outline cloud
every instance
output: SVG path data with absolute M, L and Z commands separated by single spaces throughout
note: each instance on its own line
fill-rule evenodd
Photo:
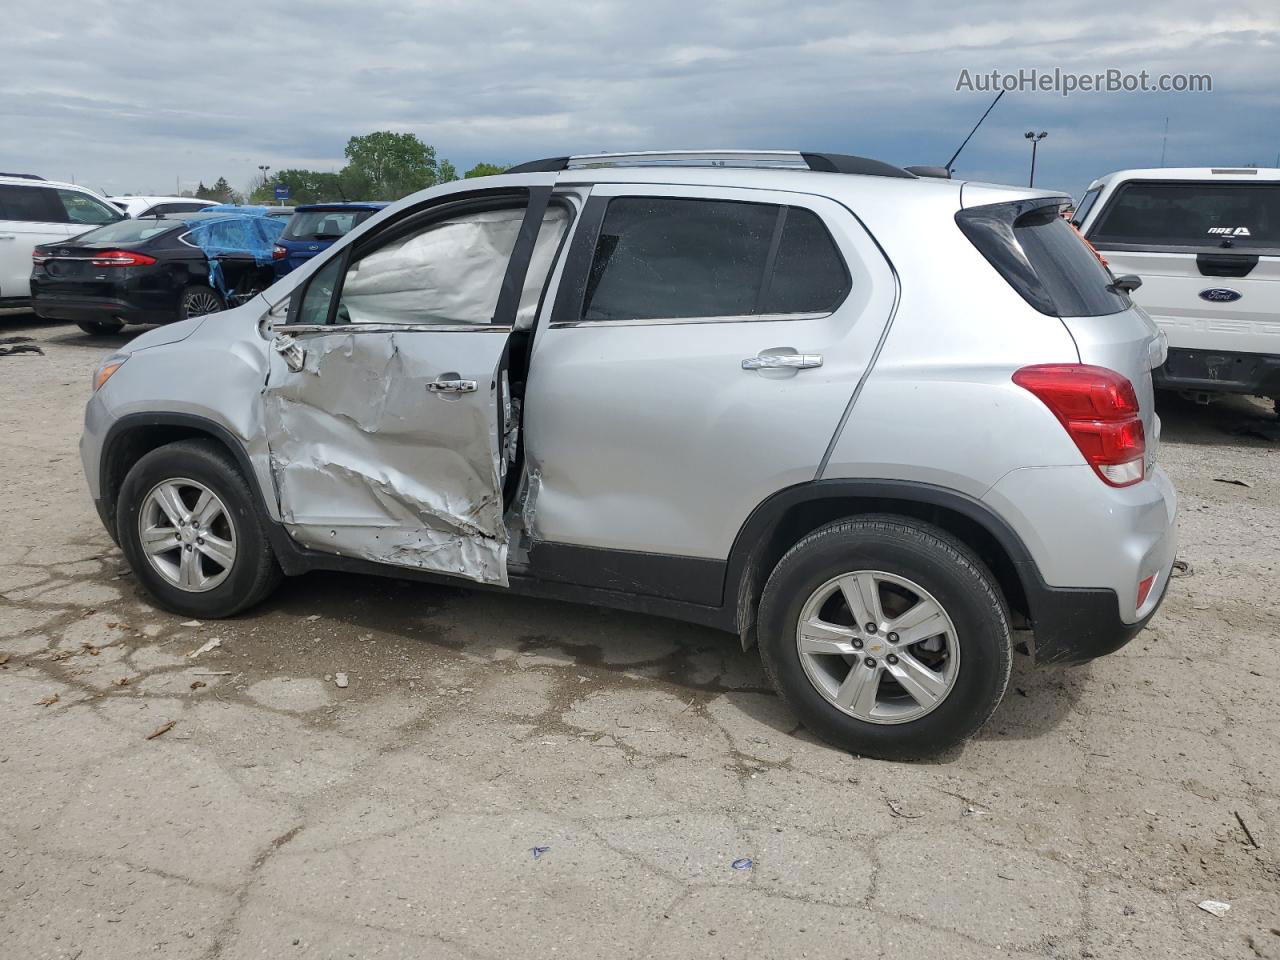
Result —
M 1240 2 L 1221 12 L 1187 0 L 1134 0 L 1120 17 L 1109 3 L 1062 0 L 1047 12 L 983 1 L 948 7 L 914 0 L 886 3 L 745 1 L 719 4 L 590 2 L 535 6 L 519 2 L 313 2 L 292 5 L 226 0 L 195 18 L 191 6 L 123 0 L 87 0 L 54 22 L 35 4 L 11 5 L 0 41 L 0 167 L 75 179 L 113 192 L 162 190 L 222 176 L 247 185 L 259 164 L 337 169 L 347 137 L 377 129 L 412 130 L 462 168 L 479 160 L 513 161 L 568 152 L 706 146 L 800 147 L 859 153 L 902 163 L 943 163 L 990 101 L 990 94 L 955 91 L 958 74 L 1022 68 L 1212 73 L 1212 94 L 1009 94 L 960 159 L 961 174 L 1015 182 L 1024 178 L 1029 154 L 1021 133 L 1032 126 L 1051 131 L 1040 153 L 1037 181 L 1078 192 L 1092 177 L 1116 168 L 1158 164 L 1166 115 L 1169 164 L 1273 163 L 1280 147 L 1273 129 L 1280 92 L 1280 29 L 1270 3 Z

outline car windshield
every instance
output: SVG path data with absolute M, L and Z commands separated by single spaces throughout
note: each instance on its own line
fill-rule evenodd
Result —
M 109 243 L 124 243 L 144 241 L 186 225 L 180 220 L 161 218 L 147 218 L 145 219 L 125 219 L 89 231 L 77 237 L 76 243 L 80 244 L 104 242 Z
M 1194 246 L 1280 246 L 1280 183 L 1133 182 L 1123 185 L 1091 231 L 1090 238 L 1094 243 L 1115 243 Z
M 285 239 L 296 240 L 335 240 L 349 232 L 353 227 L 369 217 L 375 211 L 367 210 L 314 210 L 297 212 L 291 218 L 284 234 Z

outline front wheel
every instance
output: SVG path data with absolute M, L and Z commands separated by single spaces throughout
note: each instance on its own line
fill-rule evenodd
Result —
M 973 735 L 1001 702 L 1011 669 L 1011 638 L 1006 606 L 990 572 L 962 543 L 936 527 L 904 517 L 878 516 L 837 521 L 806 536 L 783 557 L 770 577 L 761 599 L 759 621 L 760 648 L 766 671 L 778 692 L 808 728 L 833 744 L 859 754 L 889 759 L 908 759 L 937 753 Z
M 124 479 L 117 504 L 117 539 L 139 581 L 161 607 L 183 615 L 209 618 L 228 617 L 260 601 L 274 589 L 281 577 L 251 488 L 225 449 L 213 441 L 179 441 L 151 451 L 139 459 Z

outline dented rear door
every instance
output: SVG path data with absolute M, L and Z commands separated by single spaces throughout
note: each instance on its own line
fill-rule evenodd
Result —
M 281 517 L 290 535 L 303 547 L 397 566 L 417 568 L 505 586 L 507 535 L 503 519 L 502 488 L 513 416 L 504 382 L 507 344 L 532 299 L 535 304 L 555 249 L 549 238 L 567 228 L 568 212 L 548 209 L 548 187 L 489 191 L 394 219 L 335 255 L 293 294 L 286 322 L 274 328 L 264 416 Z

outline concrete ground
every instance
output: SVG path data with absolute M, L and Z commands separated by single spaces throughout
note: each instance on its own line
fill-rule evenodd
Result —
M 1243 400 L 1205 409 L 1168 404 L 1162 460 L 1182 492 L 1182 551 L 1194 573 L 1178 580 L 1153 626 L 1119 654 L 1082 668 L 1035 670 L 1018 657 L 1007 699 L 977 740 L 930 763 L 892 764 L 848 756 L 808 736 L 769 692 L 756 661 L 726 635 L 657 618 L 389 580 L 324 574 L 289 581 L 270 602 L 232 621 L 193 624 L 151 608 L 92 511 L 75 449 L 93 365 L 122 338 L 95 338 L 24 315 L 0 318 L 0 334 L 34 336 L 44 354 L 0 356 L 0 663 L 0 955 L 17 958 L 425 958 L 662 957 L 701 958 L 1280 957 L 1280 633 L 1276 596 L 1280 510 L 1275 443 L 1229 432 L 1264 410 Z M 1196 906 L 1211 898 L 1231 905 L 1221 919 Z

